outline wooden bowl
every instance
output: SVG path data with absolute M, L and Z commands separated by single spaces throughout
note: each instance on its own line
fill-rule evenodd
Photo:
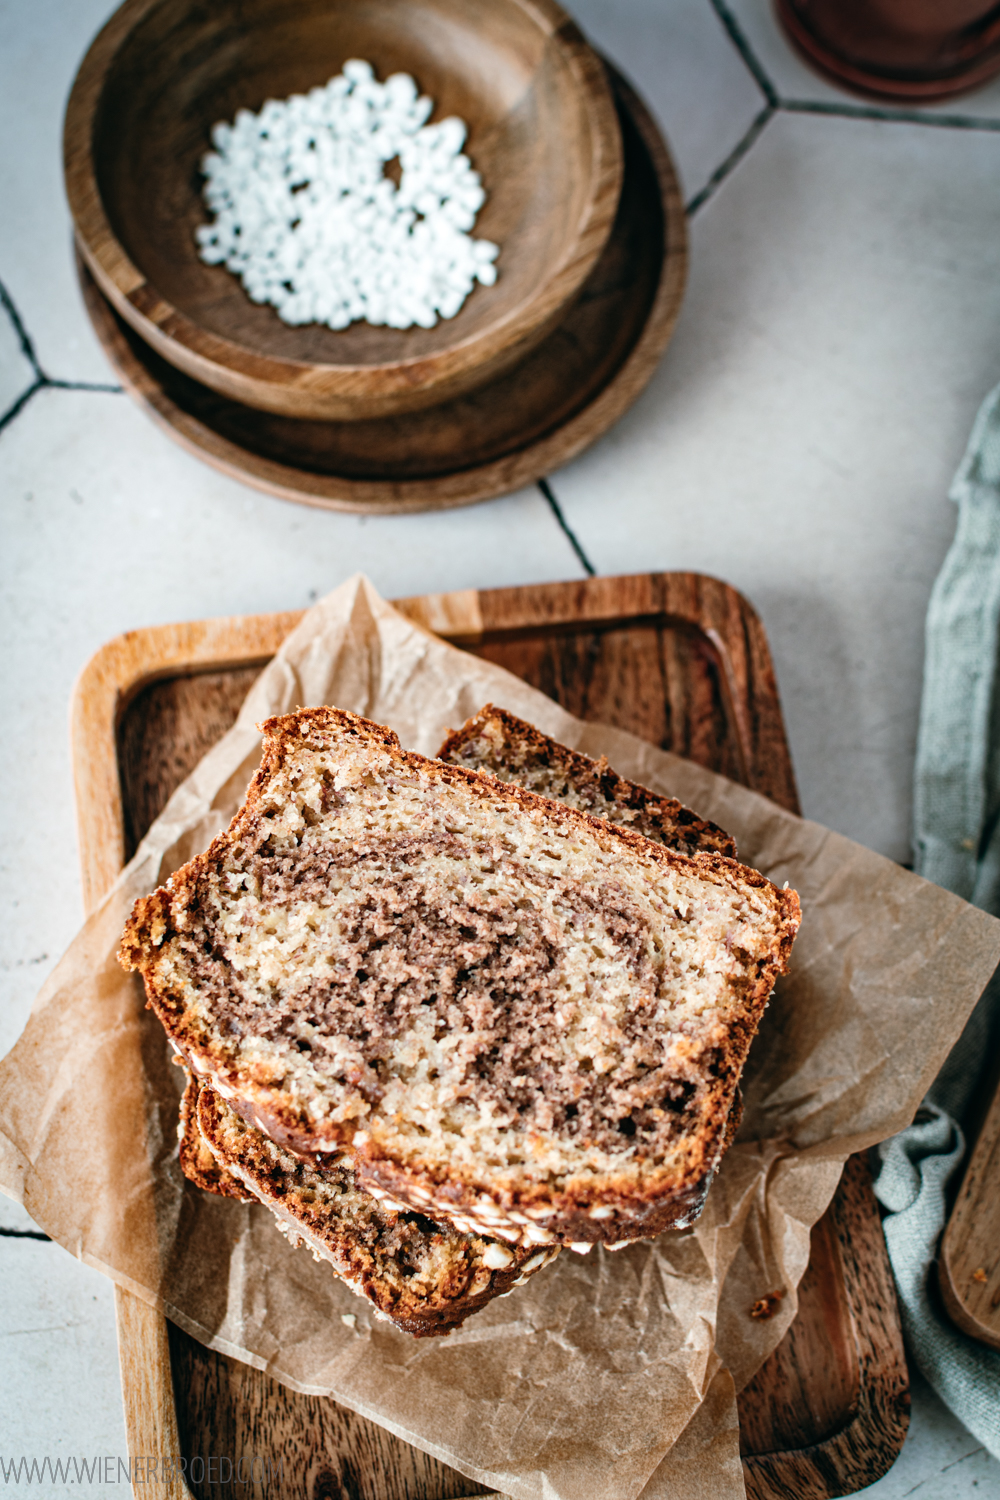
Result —
M 296 418 L 257 411 L 219 395 L 162 360 L 115 311 L 77 257 L 85 306 L 112 365 L 129 391 L 176 442 L 232 477 L 285 499 L 347 512 L 380 514 L 442 509 L 484 500 L 528 484 L 577 456 L 616 421 L 645 388 L 671 336 L 679 314 L 687 266 L 687 226 L 681 192 L 669 151 L 652 116 L 626 81 L 610 70 L 619 110 L 624 150 L 624 173 L 615 226 L 585 286 L 559 324 L 517 366 L 483 386 L 426 410 L 349 423 Z
M 623 147 L 605 67 L 555 0 L 211 0 L 126 0 L 94 41 L 79 71 L 68 103 L 64 135 L 67 193 L 83 255 L 100 288 L 125 320 L 167 361 L 217 392 L 252 407 L 289 416 L 342 420 L 377 417 L 433 405 L 481 385 L 516 363 L 553 328 L 594 267 L 611 231 L 621 185 Z M 339 332 L 320 325 L 287 327 L 273 308 L 252 303 L 234 274 L 199 260 L 193 230 L 210 217 L 201 197 L 200 163 L 214 122 L 327 82 L 351 56 L 368 59 L 379 77 L 406 70 L 435 101 L 435 119 L 457 114 L 469 125 L 467 149 L 489 195 L 474 232 L 501 245 L 496 285 L 476 288 L 457 316 L 430 329 L 393 330 L 356 323 Z
M 625 80 L 609 68 L 621 120 L 625 167 L 614 227 L 582 292 L 557 326 L 518 365 L 484 386 L 429 409 L 357 422 L 322 422 L 256 411 L 213 392 L 166 363 L 115 312 L 77 257 L 84 303 L 105 352 L 129 392 L 180 445 L 243 483 L 304 504 L 372 514 L 448 508 L 518 489 L 576 457 L 616 422 L 646 387 L 678 320 L 687 269 L 687 219 L 672 158 L 655 120 Z

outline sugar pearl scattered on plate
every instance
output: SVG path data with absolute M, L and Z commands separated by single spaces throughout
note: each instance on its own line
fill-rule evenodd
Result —
M 368 62 L 351 59 L 331 82 L 283 101 L 268 100 L 257 114 L 241 108 L 231 124 L 218 122 L 210 132 L 214 149 L 202 158 L 205 202 L 216 218 L 194 231 L 202 261 L 224 265 L 239 277 L 252 301 L 271 304 L 287 324 L 323 323 L 340 330 L 356 320 L 395 328 L 426 327 L 456 315 L 477 282 L 487 287 L 496 281 L 499 246 L 470 234 L 485 197 L 479 175 L 463 152 L 467 126 L 456 116 L 427 125 L 434 106 L 408 74 L 394 74 L 380 84 Z M 398 186 L 385 169 L 398 162 Z

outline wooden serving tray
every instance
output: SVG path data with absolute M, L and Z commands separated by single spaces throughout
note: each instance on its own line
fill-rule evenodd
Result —
M 938 1271 L 942 1297 L 949 1315 L 961 1330 L 993 1348 L 1000 1349 L 1000 1195 L 996 1192 L 1000 1175 L 1000 1087 L 998 1083 L 974 1145 L 958 1195 L 942 1241 Z
M 798 803 L 768 644 L 757 615 L 735 590 L 716 580 L 681 572 L 407 598 L 396 607 L 450 641 L 519 675 L 581 718 L 610 722 L 759 790 L 794 812 Z M 889 1468 L 903 1443 L 908 1417 L 908 1384 L 893 1284 L 865 1159 L 851 1159 L 827 1215 L 816 1225 L 797 1317 L 781 1344 L 739 1398 L 744 1474 L 752 1500 L 843 1496 L 871 1483 Z M 102 648 L 83 672 L 73 698 L 72 733 L 84 887 L 88 907 L 96 903 L 181 779 L 231 724 L 253 679 L 301 616 L 291 613 L 205 621 L 133 631 Z M 314 1500 L 453 1500 L 482 1488 L 329 1399 L 300 1397 L 253 1368 L 205 1348 L 120 1287 L 116 1300 L 128 1442 L 131 1454 L 268 1455 L 285 1477 L 264 1483 L 260 1493 Z M 135 1493 L 175 1500 L 189 1493 L 180 1480 L 146 1482 Z

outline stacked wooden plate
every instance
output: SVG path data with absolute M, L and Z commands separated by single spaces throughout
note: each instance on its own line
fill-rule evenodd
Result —
M 622 414 L 646 385 L 669 339 L 678 315 L 686 271 L 686 225 L 674 167 L 655 123 L 629 86 L 602 63 L 554 0 L 221 0 L 210 8 L 193 0 L 128 0 L 98 36 L 79 70 L 66 114 L 65 167 L 86 304 L 102 342 L 127 387 L 180 442 L 226 472 L 282 497 L 335 509 L 370 512 L 410 511 L 466 504 L 518 488 L 578 454 Z M 407 70 L 436 102 L 436 117 L 457 112 L 470 125 L 467 149 L 489 192 L 475 231 L 501 244 L 496 286 L 476 288 L 457 316 L 430 329 L 287 327 L 272 308 L 252 304 L 234 275 L 198 259 L 193 229 L 206 219 L 199 168 L 213 122 L 327 81 L 353 55 L 368 58 L 379 76 Z

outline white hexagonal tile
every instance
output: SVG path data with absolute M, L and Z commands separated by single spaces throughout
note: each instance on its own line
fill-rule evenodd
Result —
M 1000 376 L 1000 136 L 780 114 L 693 224 L 691 283 L 674 343 L 642 400 L 599 445 L 553 478 L 554 490 L 589 555 L 602 572 L 627 572 L 643 567 L 698 569 L 733 581 L 758 606 L 769 629 L 806 813 L 896 858 L 908 858 L 912 767 L 923 657 L 923 621 L 928 594 L 955 526 L 947 489 L 979 403 Z
M 697 194 L 743 136 L 765 102 L 707 0 L 674 0 L 666 7 L 661 0 L 620 0 L 612 6 L 605 0 L 575 0 L 569 7 L 590 40 L 630 78 L 658 119 L 669 142 L 688 199 Z
M 5 208 L 0 273 L 31 336 L 43 368 L 52 378 L 95 381 L 115 380 L 84 312 L 72 265 L 71 224 L 63 187 L 61 131 L 64 108 L 75 72 L 92 37 L 115 8 L 108 0 L 33 0 L 29 6 L 6 1 L 0 8 L 4 40 L 0 53 L 0 197 Z
M 110 1472 L 117 1479 L 117 1458 L 127 1459 L 111 1282 L 54 1244 L 0 1237 L 0 1267 L 5 1294 L 0 1301 L 0 1364 L 5 1372 L 0 1389 L 0 1481 L 12 1495 L 44 1495 L 49 1500 L 106 1496 L 110 1491 L 99 1482 L 77 1482 L 72 1459 L 83 1460 L 95 1475 L 94 1457 L 112 1457 Z M 21 1459 L 37 1463 L 40 1480 L 31 1481 L 31 1470 L 9 1469 Z M 71 1467 L 61 1483 L 51 1464 L 68 1461 Z

